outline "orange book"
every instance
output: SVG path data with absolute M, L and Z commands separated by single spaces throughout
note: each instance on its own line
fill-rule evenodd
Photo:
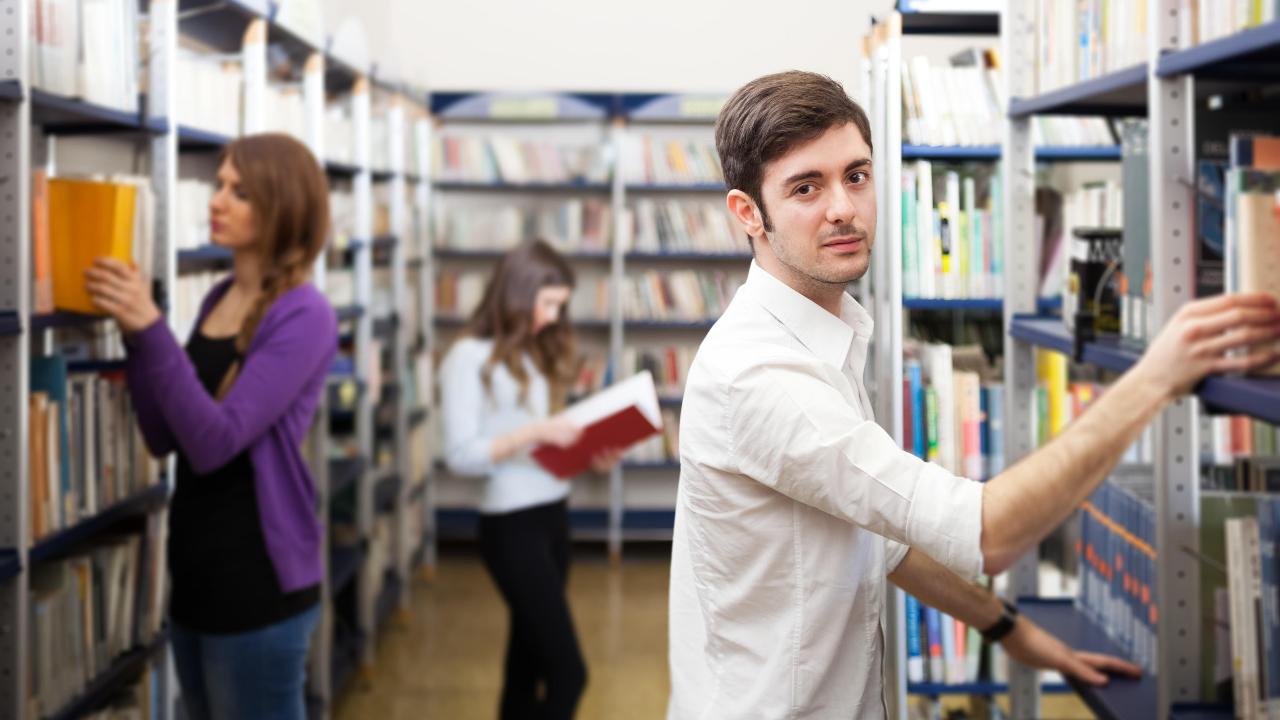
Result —
M 32 246 L 32 261 L 34 272 L 33 283 L 32 312 L 36 314 L 49 314 L 54 310 L 51 268 L 51 253 L 49 233 L 48 178 L 45 170 L 40 169 L 33 172 L 31 192 L 32 216 L 31 220 Z
M 91 300 L 86 287 L 84 273 L 99 257 L 113 257 L 125 262 L 132 262 L 136 196 L 137 189 L 131 185 L 51 177 L 48 182 L 49 234 L 53 274 L 53 304 L 57 309 L 92 314 L 102 313 Z
M 29 470 L 30 517 L 29 530 L 31 544 L 43 537 L 47 531 L 44 520 L 46 516 L 46 502 L 45 493 L 47 480 L 45 436 L 45 430 L 48 425 L 46 417 L 47 396 L 43 393 L 36 392 L 29 395 Z

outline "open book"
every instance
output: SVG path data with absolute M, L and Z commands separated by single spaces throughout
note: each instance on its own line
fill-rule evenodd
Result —
M 644 371 L 568 407 L 562 414 L 584 430 L 575 445 L 563 448 L 544 444 L 533 449 L 531 455 L 542 466 L 557 477 L 567 478 L 587 470 L 593 456 L 607 450 L 626 448 L 662 430 L 662 421 L 652 375 L 648 371 Z

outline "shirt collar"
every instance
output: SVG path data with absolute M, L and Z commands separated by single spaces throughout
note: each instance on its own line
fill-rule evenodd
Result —
M 767 311 L 793 332 L 802 344 L 822 360 L 838 368 L 843 368 L 849 357 L 854 341 L 858 340 L 865 344 L 873 331 L 873 320 L 863 307 L 847 293 L 842 293 L 840 317 L 836 317 L 761 267 L 753 259 L 745 285 Z

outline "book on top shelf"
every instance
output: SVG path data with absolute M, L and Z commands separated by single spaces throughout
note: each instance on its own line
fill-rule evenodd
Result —
M 586 470 L 594 456 L 607 451 L 625 449 L 646 438 L 662 431 L 663 421 L 652 376 L 647 372 L 641 372 L 565 409 L 561 415 L 582 428 L 580 439 L 571 446 L 562 448 L 544 444 L 533 449 L 531 456 L 548 471 L 561 478 L 571 477 Z

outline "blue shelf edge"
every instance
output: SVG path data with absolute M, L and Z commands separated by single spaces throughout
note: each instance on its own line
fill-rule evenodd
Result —
M 974 298 L 952 299 L 943 298 L 903 297 L 903 308 L 917 310 L 968 310 L 1001 311 L 1003 307 L 1003 298 Z M 1036 305 L 1043 311 L 1061 308 L 1062 303 L 1061 296 L 1039 298 Z
M 734 252 L 728 253 L 691 252 L 679 251 L 661 251 L 655 252 L 635 251 L 624 254 L 625 259 L 631 261 L 729 261 L 750 262 L 754 257 L 749 253 Z
M 1147 63 L 1142 63 L 1030 98 L 1012 98 L 1009 104 L 1008 115 L 1014 118 L 1042 114 L 1135 115 L 1146 115 L 1146 91 Z M 1136 88 L 1144 90 L 1136 93 L 1128 92 Z
M 989 681 L 976 681 L 972 682 L 954 684 L 926 682 L 918 683 L 909 682 L 907 686 L 907 694 L 936 697 L 942 695 L 980 695 L 987 696 L 1008 693 L 1009 689 L 1008 684 Z M 1064 694 L 1074 692 L 1068 684 L 1058 683 L 1046 683 L 1041 686 L 1041 692 L 1049 694 Z
M 433 187 L 438 190 L 454 191 L 501 192 L 542 191 L 555 192 L 576 192 L 580 191 L 601 192 L 608 192 L 612 190 L 612 185 L 607 182 L 577 182 L 573 181 L 563 182 L 537 182 L 515 183 L 475 181 L 454 181 L 438 180 L 433 183 Z
M 0 81 L 0 101 L 16 102 L 20 102 L 24 99 L 25 95 L 22 84 L 16 80 Z
M 448 248 L 437 248 L 432 251 L 438 259 L 452 260 L 481 260 L 486 261 L 498 259 L 506 253 L 508 249 L 470 249 Z M 563 256 L 572 260 L 608 261 L 612 256 L 608 250 L 593 251 L 570 250 L 560 251 Z
M 358 319 L 364 315 L 364 307 L 359 305 L 350 305 L 334 308 L 339 321 L 346 321 Z
M 177 132 L 179 146 L 185 149 L 218 149 L 230 144 L 235 138 L 230 136 L 186 125 L 178 125 Z
M 726 192 L 728 188 L 723 182 L 696 182 L 694 183 L 629 183 L 625 185 L 627 191 L 666 193 L 695 192 Z
M 109 528 L 125 518 L 148 513 L 167 501 L 169 491 L 165 482 L 158 482 L 130 497 L 115 503 L 95 515 L 45 537 L 35 543 L 28 553 L 28 562 L 33 565 L 58 556 L 72 550 L 84 541 Z
M 147 644 L 135 647 L 114 659 L 107 670 L 100 674 L 89 683 L 83 692 L 62 709 L 50 716 L 50 720 L 70 720 L 83 717 L 109 701 L 115 693 L 140 675 L 146 664 L 166 648 L 169 641 L 170 630 L 166 625 Z
M 22 334 L 23 330 L 23 326 L 21 318 L 18 312 L 14 311 L 0 312 L 0 336 L 17 336 Z
M 435 510 L 437 536 L 450 539 L 474 539 L 477 535 L 479 512 L 470 508 L 442 507 Z M 674 509 L 629 509 L 623 511 L 623 532 L 668 531 L 674 527 Z M 570 532 L 589 536 L 607 528 L 608 509 L 570 508 L 569 513 Z
M 102 315 L 94 315 L 62 311 L 57 311 L 51 314 L 33 315 L 31 319 L 31 327 L 34 332 L 50 328 L 84 325 L 110 320 L 110 316 Z
M 1275 424 L 1280 424 L 1280 377 L 1210 376 L 1195 388 L 1195 394 L 1213 411 L 1231 414 L 1243 414 Z M 1072 338 L 1060 319 L 1051 317 L 1016 315 L 1008 331 L 1011 336 L 1038 346 L 1068 354 L 1073 352 Z M 1083 357 L 1084 362 L 1115 372 L 1125 372 L 1141 358 L 1142 349 L 1117 338 L 1108 337 L 1085 345 Z
M 123 371 L 126 367 L 126 361 L 123 359 L 114 359 L 112 360 L 74 360 L 68 361 L 67 366 L 68 372 L 79 373 L 97 373 Z
M 1274 56 L 1280 55 L 1280 19 L 1183 50 L 1164 54 L 1157 62 L 1155 75 L 1165 77 L 1187 73 L 1197 74 L 1206 72 L 1235 61 L 1242 61 L 1254 53 L 1271 53 L 1273 57 L 1270 65 L 1262 68 L 1270 77 L 1274 77 Z
M 140 103 L 138 109 L 127 111 L 86 102 L 75 98 L 60 95 L 37 88 L 31 88 L 30 95 L 33 123 L 53 129 L 57 132 L 75 132 L 77 128 L 85 128 L 91 131 L 105 130 L 140 132 L 156 135 L 162 135 L 169 130 L 168 120 L 161 118 L 148 118 L 143 115 Z
M 997 145 L 973 146 L 939 146 L 904 144 L 901 150 L 902 160 L 918 159 L 941 160 L 998 160 L 1002 154 L 1002 148 Z M 1105 145 L 1103 146 L 1044 146 L 1035 148 L 1035 156 L 1037 160 L 1045 161 L 1056 160 L 1117 160 L 1121 158 L 1121 148 L 1117 145 Z
M 0 549 L 0 583 L 4 583 L 20 574 L 22 570 L 22 565 L 18 551 L 11 549 Z

